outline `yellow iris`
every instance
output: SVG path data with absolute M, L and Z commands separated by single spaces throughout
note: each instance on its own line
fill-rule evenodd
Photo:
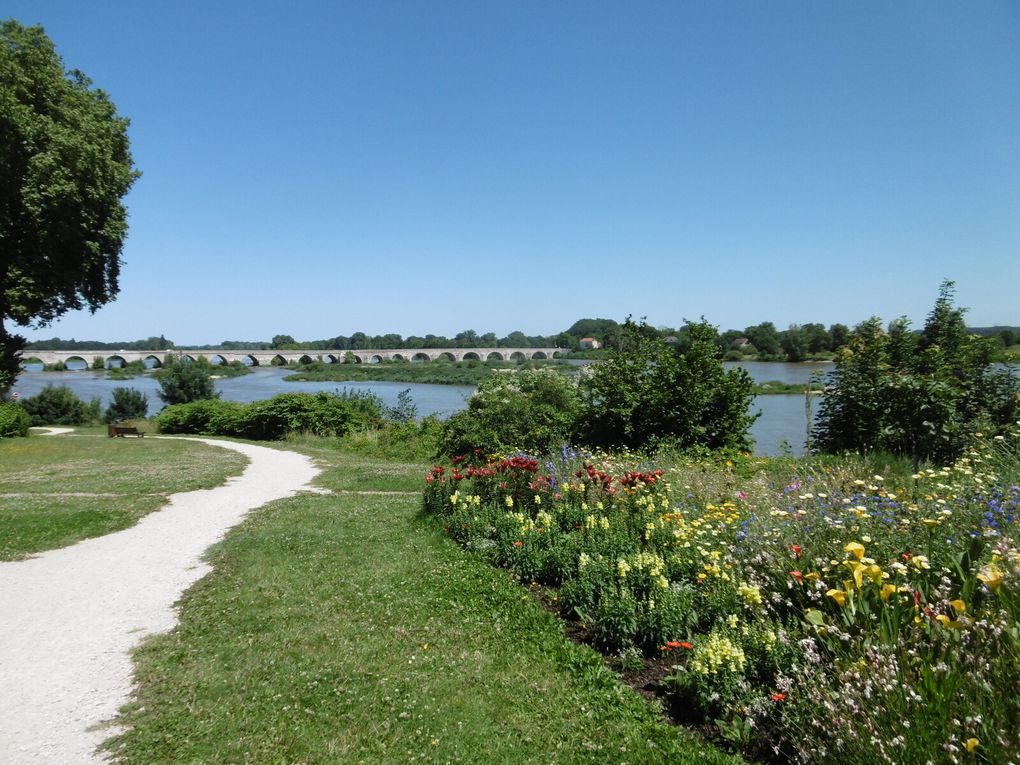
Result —
M 883 601 L 887 601 L 891 595 L 895 593 L 898 588 L 894 585 L 890 584 L 886 584 L 881 589 L 880 596 Z
M 968 739 L 963 743 L 964 747 L 968 753 L 973 753 L 980 745 L 979 739 L 973 737 Z

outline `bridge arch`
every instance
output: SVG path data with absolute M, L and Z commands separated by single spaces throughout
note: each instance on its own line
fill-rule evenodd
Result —
M 65 368 L 69 370 L 74 370 L 76 371 L 88 369 L 89 365 L 85 358 L 81 356 L 75 355 L 67 358 L 64 362 Z
M 339 361 L 337 356 L 333 354 L 325 354 L 322 359 L 323 363 L 330 364 L 338 363 Z
M 109 369 L 122 368 L 127 366 L 127 362 L 122 356 L 115 354 L 105 357 L 104 368 Z
M 468 361 L 481 361 L 480 355 L 476 352 L 472 351 L 469 351 L 463 354 L 463 360 Z
M 219 354 L 214 354 L 210 356 L 209 355 L 208 360 L 211 365 L 217 366 L 221 366 L 227 363 L 226 358 Z
M 151 354 L 142 359 L 142 362 L 145 367 L 150 369 L 155 368 L 161 368 L 163 365 L 163 361 L 158 356 Z
M 393 353 L 391 360 L 393 361 L 406 362 L 408 361 L 407 357 L 400 353 Z
M 532 354 L 531 359 L 534 360 L 544 360 L 548 359 L 546 353 L 542 351 L 537 351 Z
M 489 353 L 486 357 L 486 361 L 505 361 L 506 359 L 502 352 L 494 351 Z
M 456 359 L 453 353 L 447 351 L 439 354 L 436 358 L 437 361 L 442 361 L 455 362 Z
M 298 364 L 310 364 L 314 362 L 313 358 L 307 354 L 303 354 L 298 360 Z
M 511 361 L 514 361 L 519 363 L 527 360 L 527 358 L 523 352 L 519 351 L 514 351 L 509 357 Z
M 429 355 L 423 352 L 418 353 L 414 354 L 411 360 L 414 363 L 426 363 L 432 361 Z
M 368 363 L 373 364 L 380 364 L 383 360 L 382 356 L 376 354 L 373 355 L 368 358 Z
M 246 366 L 252 367 L 256 367 L 260 366 L 258 359 L 252 354 L 248 354 L 243 356 L 241 360 Z

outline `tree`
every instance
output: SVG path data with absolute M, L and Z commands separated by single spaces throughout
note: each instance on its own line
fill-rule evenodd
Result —
M 828 375 L 826 389 L 813 432 L 814 449 L 825 452 L 881 450 L 911 456 L 914 460 L 951 461 L 961 454 L 970 435 L 981 429 L 990 434 L 1020 418 L 1020 381 L 1007 370 L 998 370 L 991 364 L 993 348 L 988 339 L 968 334 L 963 319 L 965 309 L 953 307 L 954 282 L 946 281 L 920 335 L 910 331 L 907 319 L 895 320 L 885 332 L 875 317 L 855 327 L 846 346 L 837 354 L 835 370 Z
M 846 345 L 849 340 L 850 334 L 850 330 L 846 325 L 839 323 L 835 323 L 830 326 L 828 331 L 831 337 L 831 350 L 835 351 Z
M 581 381 L 585 408 L 580 425 L 582 442 L 595 446 L 612 447 L 653 448 L 666 443 L 685 449 L 695 447 L 749 449 L 748 429 L 757 416 L 748 412 L 753 394 L 753 383 L 747 371 L 740 368 L 725 370 L 722 365 L 716 329 L 703 320 L 697 323 L 688 322 L 677 333 L 686 335 L 690 341 L 686 352 L 678 352 L 629 318 L 621 328 L 621 350 L 613 352 L 607 361 L 593 365 L 593 373 Z
M 781 347 L 783 352 L 786 356 L 787 361 L 792 362 L 801 362 L 807 357 L 809 349 L 809 340 L 804 328 L 798 325 L 791 325 L 788 329 L 781 333 Z
M 146 417 L 148 409 L 148 398 L 145 393 L 136 389 L 127 387 L 118 387 L 113 390 L 111 402 L 104 413 L 103 420 L 107 423 L 114 423 L 127 420 L 142 419 Z
M 219 394 L 215 390 L 211 375 L 211 366 L 203 359 L 193 362 L 189 360 L 168 356 L 163 368 L 157 375 L 161 390 L 159 396 L 166 405 L 189 403 L 194 401 L 219 398 Z
M 127 212 L 121 201 L 139 174 L 133 167 L 127 134 L 128 120 L 119 116 L 109 97 L 78 70 L 66 71 L 54 46 L 41 27 L 23 27 L 12 19 L 0 23 L 0 260 L 0 394 L 8 390 L 18 373 L 24 337 L 9 333 L 4 324 L 41 327 L 70 310 L 87 308 L 94 311 L 117 296 L 123 243 L 127 232 Z
M 772 360 L 781 358 L 781 346 L 779 333 L 772 322 L 764 322 L 758 325 L 745 328 L 745 335 L 757 351 L 759 360 Z

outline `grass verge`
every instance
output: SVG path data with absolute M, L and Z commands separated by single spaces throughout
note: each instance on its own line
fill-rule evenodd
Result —
M 239 474 L 247 463 L 243 455 L 192 441 L 160 439 L 113 439 L 61 435 L 0 440 L 0 496 L 0 529 L 0 560 L 11 560 L 129 527 L 146 514 L 164 505 L 170 493 L 208 488 L 222 484 L 228 476 Z
M 179 628 L 149 641 L 136 655 L 139 697 L 123 714 L 127 730 L 110 744 L 125 763 L 217 762 L 388 763 L 427 762 L 490 763 L 738 763 L 662 719 L 658 709 L 620 683 L 595 652 L 566 640 L 561 623 L 504 574 L 464 554 L 419 514 L 418 496 L 300 496 L 265 507 L 235 529 L 210 554 L 215 571 L 192 588 L 183 600 Z M 319 482 L 326 487 L 368 491 L 420 486 L 421 466 L 392 464 L 380 479 L 379 464 L 321 449 L 303 449 L 331 466 Z

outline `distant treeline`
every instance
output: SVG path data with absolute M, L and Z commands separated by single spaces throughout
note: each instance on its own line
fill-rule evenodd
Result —
M 606 349 L 618 349 L 623 339 L 621 324 L 611 319 L 581 319 L 565 331 L 549 336 L 528 336 L 518 330 L 500 338 L 491 332 L 480 334 L 473 330 L 464 330 L 451 338 L 432 334 L 403 337 L 398 334 L 372 335 L 362 332 L 309 341 L 297 341 L 291 335 L 280 334 L 267 341 L 226 340 L 216 345 L 179 346 L 162 336 L 133 341 L 115 342 L 64 340 L 57 338 L 27 343 L 26 350 L 201 350 L 220 349 L 238 351 L 303 350 L 310 351 L 388 349 L 518 347 L 556 347 L 588 355 L 597 355 Z M 750 359 L 777 361 L 798 361 L 829 358 L 847 342 L 851 329 L 838 323 L 827 326 L 819 323 L 794 324 L 781 331 L 770 321 L 741 329 L 730 329 L 717 333 L 717 341 L 726 358 L 735 360 Z M 1001 349 L 1008 349 L 1020 343 L 1020 326 L 970 327 L 972 333 L 992 338 Z M 649 327 L 645 329 L 682 350 L 689 344 L 688 327 Z

